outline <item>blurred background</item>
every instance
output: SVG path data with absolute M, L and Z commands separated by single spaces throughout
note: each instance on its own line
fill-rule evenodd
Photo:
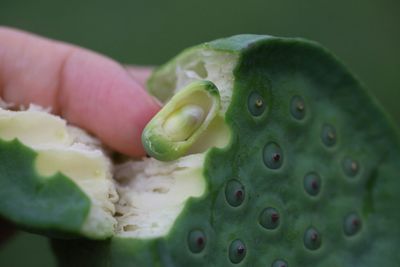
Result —
M 97 51 L 126 64 L 160 65 L 186 47 L 217 38 L 242 33 L 253 33 L 295 37 L 303 37 L 317 41 L 335 53 L 380 101 L 393 118 L 396 124 L 400 126 L 400 45 L 400 0 L 394 0 L 338 0 L 334 1 L 320 0 L 299 1 L 295 0 L 249 0 L 245 1 L 221 0 L 186 1 L 182 0 L 113 1 L 101 0 L 93 1 L 71 0 L 67 1 L 47 0 L 26 1 L 14 0 L 0 0 L 0 24 L 19 28 L 52 38 L 76 44 Z M 55 266 L 55 260 L 45 239 L 35 235 L 20 232 L 7 243 L 0 246 L 0 266 L 8 267 L 31 266 Z

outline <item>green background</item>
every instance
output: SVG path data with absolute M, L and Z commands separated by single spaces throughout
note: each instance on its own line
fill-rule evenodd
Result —
M 76 44 L 105 54 L 125 64 L 160 65 L 186 47 L 217 38 L 242 33 L 254 33 L 293 37 L 302 37 L 318 41 L 336 54 L 379 100 L 392 116 L 398 126 L 400 123 L 400 42 L 400 0 L 390 0 L 331 1 L 323 0 L 257 0 L 241 1 L 225 0 L 221 1 L 213 0 L 196 1 L 182 0 L 108 1 L 65 1 L 49 0 L 39 1 L 0 0 L 0 24 L 19 28 L 52 38 Z M 46 241 L 39 237 L 22 232 L 0 249 L 0 266 L 10 267 L 27 266 L 54 266 L 55 262 L 50 253 Z

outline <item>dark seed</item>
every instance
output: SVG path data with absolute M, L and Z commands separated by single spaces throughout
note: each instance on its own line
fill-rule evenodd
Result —
M 336 130 L 333 126 L 329 124 L 325 124 L 322 129 L 322 132 L 321 137 L 324 144 L 329 147 L 333 146 L 336 144 L 337 138 Z
M 281 157 L 280 154 L 276 154 L 278 153 L 274 154 L 272 158 L 274 162 L 279 162 Z
M 283 158 L 283 153 L 280 147 L 275 143 L 273 142 L 266 144 L 263 150 L 263 159 L 264 163 L 268 168 L 273 169 L 277 169 L 281 167 L 282 166 L 284 157 Z
M 231 262 L 235 264 L 241 262 L 244 258 L 246 255 L 246 247 L 244 243 L 240 240 L 238 239 L 234 241 L 233 241 L 230 246 L 229 249 L 229 257 Z
M 190 232 L 188 236 L 188 244 L 189 248 L 192 253 L 200 253 L 204 248 L 206 244 L 206 238 L 205 233 L 201 230 L 194 230 Z
M 262 115 L 266 108 L 266 104 L 263 98 L 260 94 L 256 92 L 253 92 L 249 95 L 248 100 L 248 108 L 250 112 L 253 116 L 258 116 Z
M 279 221 L 280 217 L 279 212 L 274 208 L 270 207 L 265 209 L 260 213 L 259 220 L 260 225 L 269 230 L 276 229 L 279 225 Z
M 199 237 L 197 240 L 197 242 L 198 246 L 202 246 L 204 243 L 204 238 L 203 237 Z
M 293 96 L 291 102 L 290 107 L 290 111 L 293 117 L 299 120 L 303 119 L 305 116 L 305 111 L 306 113 L 305 107 L 305 103 L 302 97 L 298 96 Z
M 318 249 L 321 245 L 321 236 L 320 234 L 315 228 L 311 227 L 305 231 L 304 238 L 304 244 L 306 248 L 310 250 L 314 250 Z
M 243 202 L 245 198 L 245 191 L 244 187 L 238 180 L 234 179 L 228 182 L 225 188 L 225 196 L 227 201 L 231 206 L 235 207 L 240 206 Z
M 321 179 L 319 175 L 315 173 L 309 173 L 305 175 L 304 180 L 304 188 L 307 193 L 312 196 L 316 196 L 320 192 L 321 184 Z
M 362 223 L 360 218 L 356 213 L 352 213 L 348 215 L 347 215 L 344 220 L 344 226 L 343 224 L 345 234 L 348 236 L 352 236 L 358 233 L 360 230 L 362 226 Z

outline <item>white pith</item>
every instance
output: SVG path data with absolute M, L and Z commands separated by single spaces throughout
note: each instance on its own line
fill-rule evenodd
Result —
M 238 59 L 238 55 L 234 54 L 221 52 L 212 50 L 202 49 L 190 54 L 178 61 L 176 67 L 174 75 L 176 76 L 176 80 L 175 87 L 172 94 L 175 94 L 191 82 L 201 80 L 208 80 L 213 82 L 218 88 L 221 99 L 221 108 L 220 113 L 224 114 L 229 106 L 232 96 L 232 90 L 234 79 L 232 73 Z
M 170 80 L 166 84 L 156 83 L 162 91 L 168 92 L 169 98 L 171 97 L 191 83 L 195 81 L 207 80 L 213 82 L 218 89 L 220 97 L 221 105 L 219 113 L 210 124 L 207 129 L 201 135 L 198 142 L 195 142 L 188 152 L 188 154 L 202 153 L 211 147 L 217 147 L 221 148 L 226 146 L 230 139 L 230 131 L 226 126 L 223 119 L 226 112 L 231 101 L 233 89 L 234 79 L 233 72 L 238 59 L 238 54 L 235 54 L 207 49 L 199 49 L 185 54 L 185 53 L 176 60 L 176 65 L 174 69 L 169 69 L 163 72 L 161 80 L 164 78 Z
M 102 238 L 113 235 L 138 238 L 153 238 L 166 235 L 183 209 L 188 198 L 201 196 L 206 191 L 206 183 L 203 176 L 204 152 L 211 146 L 224 147 L 229 141 L 229 130 L 224 126 L 223 117 L 231 100 L 233 83 L 232 72 L 237 60 L 237 55 L 207 50 L 200 50 L 188 58 L 178 61 L 175 71 L 176 83 L 172 90 L 174 94 L 191 82 L 197 80 L 210 80 L 218 87 L 221 98 L 221 109 L 218 116 L 201 137 L 199 142 L 194 144 L 188 155 L 171 162 L 162 162 L 152 158 L 145 158 L 141 160 L 129 160 L 122 164 L 114 165 L 99 141 L 80 129 L 67 125 L 66 121 L 43 110 L 35 107 L 22 111 L 7 111 L 5 105 L 0 102 L 0 140 L 17 140 L 39 153 L 34 163 L 38 174 L 46 178 L 60 172 L 73 180 L 91 200 L 92 204 L 89 214 L 81 230 L 83 235 L 93 238 Z M 197 69 L 200 63 L 206 72 L 199 73 Z

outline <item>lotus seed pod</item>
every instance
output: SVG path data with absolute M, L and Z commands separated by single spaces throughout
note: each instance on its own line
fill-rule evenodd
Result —
M 137 266 L 146 267 L 254 266 L 373 267 L 382 265 L 397 266 L 400 256 L 397 251 L 400 246 L 400 214 L 397 207 L 400 202 L 400 144 L 399 132 L 378 104 L 340 62 L 320 45 L 306 40 L 255 35 L 239 35 L 206 43 L 187 50 L 154 72 L 148 83 L 150 93 L 164 103 L 164 107 L 147 126 L 142 136 L 143 143 L 151 158 L 132 159 L 116 164 L 102 150 L 101 146 L 84 134 L 74 134 L 61 118 L 38 111 L 0 111 L 0 215 L 29 230 L 54 237 L 53 244 L 60 266 Z

